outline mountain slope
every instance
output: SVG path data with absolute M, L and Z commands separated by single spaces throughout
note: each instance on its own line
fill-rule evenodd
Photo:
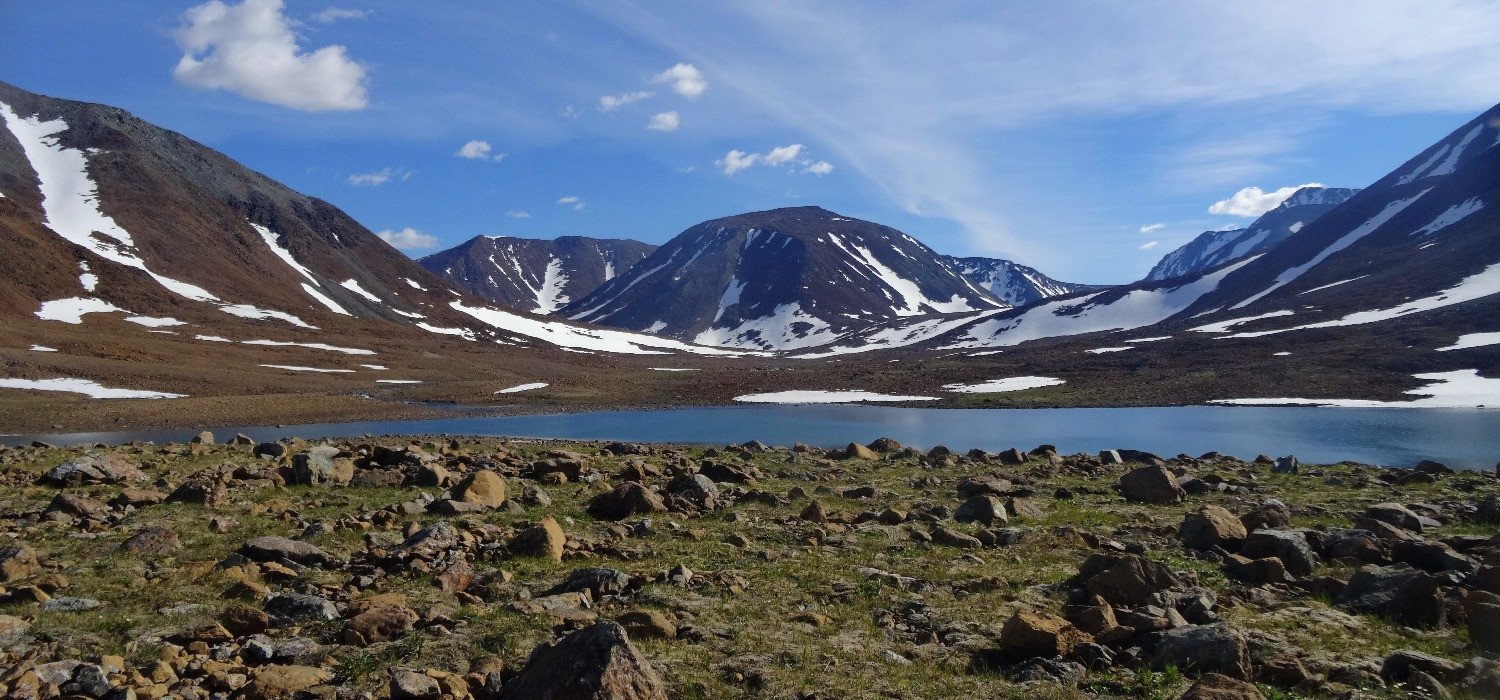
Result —
M 1280 205 L 1258 218 L 1249 226 L 1242 229 L 1204 232 L 1187 244 L 1166 254 L 1146 276 L 1145 280 L 1163 280 L 1208 270 L 1247 256 L 1261 253 L 1279 244 L 1356 194 L 1359 189 L 1310 187 L 1300 189 Z
M 449 337 L 521 345 L 544 344 L 611 352 L 719 352 L 664 339 L 591 328 L 487 308 L 483 302 L 448 289 L 444 281 L 394 249 L 331 204 L 296 192 L 203 145 L 108 106 L 44 97 L 0 82 L 0 266 L 0 315 L 28 323 L 94 324 L 102 313 L 147 328 L 192 328 L 196 336 L 213 339 L 229 335 L 301 334 L 403 334 L 437 340 Z
M 660 334 L 705 345 L 765 350 L 790 350 L 827 344 L 850 330 L 900 318 L 1001 308 L 1005 305 L 946 265 L 931 249 L 895 229 L 838 215 L 817 207 L 798 207 L 750 213 L 704 222 L 684 231 L 628 271 L 558 312 L 570 319 Z
M 552 240 L 544 240 L 497 236 L 479 236 L 451 249 L 422 258 L 418 262 L 427 269 L 442 278 L 453 288 L 506 307 L 541 314 L 549 314 L 565 306 L 569 301 L 583 297 L 649 255 L 657 246 L 631 240 L 565 236 Z
M 1049 277 L 1033 268 L 1006 260 L 981 257 L 961 257 L 943 256 L 943 260 L 966 278 L 1010 306 L 1025 306 L 1050 298 L 1099 289 L 1101 286 L 1062 282 Z

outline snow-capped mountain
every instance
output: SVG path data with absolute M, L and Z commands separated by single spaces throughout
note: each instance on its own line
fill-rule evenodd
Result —
M 915 342 L 930 348 L 989 348 L 1110 331 L 1131 331 L 1104 352 L 1136 349 L 1132 342 L 1169 340 L 1174 334 L 1208 334 L 1227 343 L 1300 332 L 1326 341 L 1331 335 L 1368 327 L 1403 333 L 1404 344 L 1438 351 L 1469 368 L 1492 370 L 1500 368 L 1494 319 L 1500 316 L 1500 195 L 1500 106 L 1495 106 L 1372 185 L 1351 196 L 1267 251 L 1217 268 L 1160 281 L 1146 281 L 1094 293 L 1054 299 L 1028 308 L 997 312 L 935 333 L 920 334 Z M 1367 364 L 1379 359 L 1359 354 L 1359 343 L 1348 348 L 1356 362 Z M 827 351 L 848 351 L 852 346 L 838 344 Z
M 577 236 L 565 236 L 552 240 L 531 239 L 500 236 L 478 236 L 454 248 L 419 259 L 421 265 L 445 280 L 453 288 L 509 308 L 541 314 L 549 314 L 582 297 L 622 273 L 654 251 L 657 246 L 627 239 L 601 239 Z
M 1245 257 L 1261 253 L 1279 244 L 1356 194 L 1359 189 L 1312 187 L 1303 187 L 1278 206 L 1255 220 L 1250 226 L 1240 229 L 1204 232 L 1187 244 L 1166 254 L 1146 276 L 1145 280 L 1163 280 L 1208 270 Z
M 91 324 L 103 314 L 128 321 L 138 330 L 183 327 L 209 342 L 224 342 L 228 332 L 327 334 L 333 332 L 392 334 L 398 326 L 411 336 L 445 339 L 490 340 L 517 346 L 552 345 L 583 350 L 632 353 L 674 351 L 723 353 L 662 338 L 584 327 L 563 321 L 503 311 L 455 290 L 329 203 L 296 192 L 183 135 L 157 127 L 116 108 L 41 96 L 0 82 L 0 304 L 0 314 L 28 323 Z
M 1046 276 L 1036 269 L 1007 260 L 982 257 L 959 257 L 943 256 L 943 260 L 965 277 L 1010 306 L 1026 306 L 1049 298 L 1098 289 L 1100 286 L 1062 282 Z
M 943 262 L 940 256 L 910 236 L 891 228 L 839 215 L 817 207 L 796 207 L 744 214 L 708 221 L 685 230 L 630 270 L 558 312 L 570 319 L 658 334 L 703 345 L 765 350 L 793 350 L 824 345 L 855 329 L 903 318 L 994 310 L 1007 306 Z

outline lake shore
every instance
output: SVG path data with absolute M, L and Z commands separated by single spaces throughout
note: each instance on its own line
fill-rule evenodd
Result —
M 564 653 L 585 641 L 613 650 L 599 673 L 652 692 L 632 697 L 946 697 L 976 693 L 997 697 L 1173 696 L 1223 687 L 1253 698 L 1445 689 L 1479 698 L 1499 688 L 1500 480 L 1493 472 L 1456 472 L 1433 462 L 1414 470 L 1237 459 L 1216 453 L 1170 458 L 1127 450 L 1067 455 L 1043 446 L 1030 450 L 913 449 L 887 439 L 835 448 L 482 438 L 421 435 L 274 442 L 180 435 L 177 441 L 99 448 L 37 446 L 0 449 L 0 530 L 11 542 L 0 551 L 0 664 L 16 670 L 0 678 L 10 696 L 129 688 L 139 696 L 224 692 L 248 698 L 357 693 L 444 698 L 516 698 L 516 688 L 557 688 L 589 658 Z M 871 673 L 828 675 L 826 667 L 872 669 Z

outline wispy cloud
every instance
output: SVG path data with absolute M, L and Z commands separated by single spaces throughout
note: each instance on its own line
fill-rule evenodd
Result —
M 607 95 L 601 96 L 598 101 L 598 109 L 603 112 L 613 111 L 621 107 L 648 99 L 654 96 L 655 92 L 645 91 L 634 92 L 615 96 Z
M 1216 202 L 1208 208 L 1208 213 L 1213 214 L 1253 218 L 1258 217 L 1279 206 L 1297 191 L 1305 187 L 1322 187 L 1322 183 L 1308 183 L 1308 184 L 1284 187 L 1268 192 L 1264 191 L 1259 187 L 1253 186 L 1243 188 L 1227 198 Z
M 1203 114 L 1233 114 L 1246 104 L 1261 104 L 1279 128 L 1351 108 L 1365 113 L 1477 109 L 1491 105 L 1500 76 L 1500 4 L 1441 0 L 1417 4 L 1395 0 L 1370 0 L 1356 14 L 1337 4 L 1271 0 L 1255 4 L 1213 3 L 1177 5 L 1171 13 L 1140 13 L 1134 5 L 1069 2 L 1031 4 L 875 6 L 850 0 L 818 3 L 669 4 L 614 3 L 595 9 L 610 22 L 715 77 L 715 88 L 741 102 L 745 118 L 793 129 L 881 188 L 892 201 L 912 212 L 960 222 L 974 251 L 1036 259 L 1051 245 L 1058 256 L 1077 241 L 1066 236 L 1023 244 L 1011 234 L 1011 221 L 1026 205 L 1005 145 L 1060 119 L 1111 120 L 1188 110 Z M 1206 128 L 1200 143 L 1144 145 L 1146 159 L 1156 152 L 1178 191 L 1248 182 L 1273 174 L 1303 146 L 1298 138 L 1272 144 Z M 753 154 L 720 161 L 723 170 Z
M 1163 223 L 1154 223 L 1152 224 L 1144 225 L 1139 228 L 1139 232 L 1143 234 L 1148 234 L 1163 230 L 1167 226 Z
M 412 173 L 404 168 L 395 168 L 387 167 L 374 172 L 350 175 L 348 179 L 349 183 L 356 186 L 367 186 L 372 187 L 384 184 L 394 179 L 405 181 L 411 177 Z
M 319 23 L 330 24 L 341 21 L 363 19 L 369 17 L 372 13 L 371 11 L 350 9 L 331 6 L 313 15 L 313 19 Z
M 468 159 L 501 161 L 508 156 L 504 153 L 496 153 L 492 155 L 493 145 L 487 141 L 483 140 L 470 140 L 454 153 L 456 157 Z
M 250 99 L 304 111 L 359 110 L 368 105 L 365 68 L 350 58 L 343 45 L 324 46 L 309 53 L 303 50 L 293 29 L 294 21 L 283 14 L 282 0 L 245 0 L 237 6 L 213 0 L 186 10 L 182 17 L 184 24 L 173 33 L 183 54 L 173 71 L 174 78 L 181 84 L 203 89 L 226 90 Z
M 584 208 L 585 204 L 580 197 L 574 196 L 564 196 L 555 201 L 557 204 L 570 207 L 576 210 L 580 210 Z
M 1153 240 L 1148 242 L 1144 243 L 1139 246 L 1139 250 L 1151 250 L 1159 245 L 1159 241 Z
M 714 163 L 724 175 L 729 176 L 756 165 L 761 165 L 776 168 L 791 164 L 803 166 L 794 172 L 809 173 L 821 176 L 832 172 L 834 166 L 826 161 L 815 161 L 806 157 L 804 145 L 797 143 L 773 148 L 765 153 L 750 153 L 735 148 Z
M 395 248 L 405 251 L 414 251 L 430 249 L 438 246 L 438 240 L 435 236 L 421 232 L 411 227 L 407 227 L 398 231 L 389 229 L 376 232 L 377 236 Z
M 511 210 L 506 212 L 506 216 L 510 218 L 522 219 L 527 218 L 531 218 L 532 215 L 527 210 Z

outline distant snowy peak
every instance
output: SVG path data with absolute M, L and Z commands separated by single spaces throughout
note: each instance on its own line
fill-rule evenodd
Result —
M 571 319 L 660 334 L 707 345 L 774 351 L 804 349 L 829 343 L 853 331 L 890 320 L 998 309 L 1007 305 L 956 271 L 929 248 L 900 231 L 813 207 L 799 207 L 744 214 L 705 222 L 684 231 L 627 272 L 561 311 Z
M 549 240 L 494 236 L 479 236 L 451 249 L 423 258 L 419 262 L 431 272 L 446 280 L 454 288 L 513 309 L 548 315 L 584 296 L 637 263 L 655 250 L 656 246 L 632 240 L 567 236 Z
M 961 258 L 945 256 L 944 261 L 951 266 L 961 275 L 1006 304 L 1012 306 L 1025 306 L 1050 298 L 1098 289 L 1098 286 L 1063 282 L 1053 279 L 1033 268 L 1006 260 L 981 257 L 965 257 Z
M 1341 188 L 1303 187 L 1274 209 L 1263 215 L 1246 228 L 1204 232 L 1187 244 L 1166 254 L 1147 275 L 1146 281 L 1158 281 L 1199 273 L 1251 255 L 1261 253 L 1281 243 L 1358 193 L 1359 189 Z

